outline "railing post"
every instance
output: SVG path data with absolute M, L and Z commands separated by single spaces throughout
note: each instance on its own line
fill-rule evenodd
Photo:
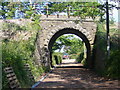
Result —
M 70 5 L 68 8 L 68 18 L 70 18 Z
M 57 13 L 57 18 L 59 18 L 59 10 Z
M 47 8 L 46 15 L 47 19 L 48 17 L 48 3 L 46 7 Z

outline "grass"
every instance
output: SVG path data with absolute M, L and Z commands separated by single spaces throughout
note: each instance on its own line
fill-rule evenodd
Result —
M 31 71 L 31 72 L 37 82 L 38 77 L 44 72 L 47 72 L 48 70 L 48 68 L 41 65 L 42 66 L 38 66 L 35 62 L 35 58 L 33 56 L 35 49 L 35 44 L 38 32 L 40 29 L 39 23 L 33 22 L 32 23 L 28 23 L 24 26 L 22 26 L 12 23 L 3 23 L 1 27 L 1 30 L 12 31 L 16 32 L 19 31 L 24 31 L 28 32 L 33 33 L 29 39 L 27 40 L 13 41 L 15 40 L 3 40 L 2 43 L 2 67 L 4 70 L 4 67 L 12 66 L 15 73 L 19 82 L 21 87 L 23 88 L 27 88 L 34 84 L 34 82 L 30 80 L 29 76 L 28 78 L 28 73 L 26 71 L 24 66 L 25 64 L 29 64 Z M 2 71 L 3 75 L 2 76 L 2 83 L 3 89 L 7 88 L 8 86 L 8 79 L 7 81 L 6 76 L 4 72 L 5 71 Z

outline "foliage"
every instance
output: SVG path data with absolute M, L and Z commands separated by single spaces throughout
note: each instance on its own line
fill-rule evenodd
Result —
M 31 65 L 30 66 L 30 68 L 35 79 L 36 81 L 37 79 L 43 72 L 47 71 L 47 68 L 46 68 L 42 66 L 37 66 L 34 61 L 35 61 L 35 58 L 32 57 L 35 49 L 35 44 L 36 38 L 38 31 L 39 29 L 40 31 L 40 27 L 39 25 L 34 23 L 34 22 L 30 23 L 26 23 L 28 24 L 25 26 L 20 26 L 16 24 L 12 23 L 4 23 L 2 27 L 2 30 L 16 31 L 17 33 L 17 30 L 28 30 L 33 33 L 31 37 L 27 40 L 13 41 L 15 40 L 7 40 L 9 41 L 3 40 L 2 43 L 2 66 L 3 70 L 5 68 L 3 67 L 12 66 L 15 73 L 19 82 L 20 82 L 20 85 L 22 88 L 29 87 L 34 84 L 34 82 L 30 80 L 27 74 L 28 74 L 25 70 L 25 69 L 24 65 L 27 64 Z M 3 75 L 2 77 L 3 81 L 2 84 L 3 82 L 3 88 L 7 88 L 8 86 L 8 82 L 5 75 L 4 71 L 2 71 Z
M 27 30 L 27 27 L 18 25 L 19 24 L 11 23 L 3 22 L 1 26 L 2 31 L 3 30 L 4 30 L 8 31 L 6 30 L 12 31 L 23 30 Z
M 87 65 L 86 58 L 85 58 L 80 62 L 85 66 Z
M 110 24 L 114 24 L 115 22 L 115 20 L 112 16 L 110 19 Z
M 82 45 L 80 50 L 77 54 L 76 56 L 76 60 L 78 63 L 82 63 L 85 67 L 86 63 L 86 57 L 84 55 L 84 48 L 85 50 L 84 45 Z
M 52 10 L 52 12 L 62 12 L 66 9 L 66 5 L 63 1 L 63 3 L 53 3 L 51 8 Z
M 110 57 L 106 62 L 106 74 L 109 78 L 110 77 L 117 79 L 120 79 L 120 59 L 119 54 L 120 56 L 120 50 L 113 50 L 115 51 L 111 51 L 111 53 Z
M 79 53 L 79 54 L 76 59 L 77 62 L 80 63 L 81 63 L 81 62 L 84 58 L 84 52 L 83 52 Z
M 72 35 L 69 35 L 65 36 L 60 36 L 56 41 L 54 44 L 53 48 L 52 46 L 53 51 L 57 50 L 58 48 L 60 52 L 63 46 L 64 48 L 64 52 L 68 53 L 69 55 L 72 54 L 76 54 L 80 51 L 81 47 L 82 43 L 83 44 L 81 40 L 78 38 L 76 38 Z
M 32 54 L 33 49 L 29 42 L 20 42 L 12 41 L 14 42 L 10 41 L 12 42 L 4 42 L 6 43 L 3 42 L 2 54 L 3 53 L 2 59 L 3 59 L 2 61 L 3 67 L 10 66 L 12 66 L 14 69 L 16 75 L 22 87 L 26 87 L 30 85 L 29 84 L 31 85 L 31 81 L 29 81 L 29 77 L 28 79 L 27 74 L 24 68 L 25 60 L 29 60 L 30 58 L 31 52 Z
M 97 33 L 97 38 L 99 41 L 99 43 L 98 41 L 94 47 L 99 46 L 102 51 L 103 49 L 103 52 L 106 52 L 106 34 L 104 26 L 104 24 L 102 22 L 100 25 L 100 22 L 97 26 L 97 30 L 96 35 Z
M 54 44 L 54 46 L 52 48 L 53 52 L 54 51 L 58 49 L 61 49 L 59 51 L 62 49 L 63 45 L 67 46 L 71 44 L 72 43 L 68 40 L 71 40 L 66 38 L 70 37 L 72 36 L 62 36 L 58 38 Z
M 52 3 L 51 5 L 51 2 L 49 6 L 52 11 L 48 12 L 50 13 L 57 12 L 57 11 L 60 12 L 66 12 L 66 10 L 68 15 L 68 10 L 69 6 L 71 9 L 70 13 L 73 13 L 73 16 L 78 16 L 82 18 L 83 19 L 85 19 L 87 17 L 92 17 L 90 18 L 94 19 L 98 16 L 101 16 L 102 19 L 102 17 L 105 13 L 104 9 L 103 8 L 99 8 L 97 7 L 101 5 L 100 4 L 96 2 L 85 2 L 87 3 L 83 2 L 65 2 L 67 3 L 63 2 L 61 3 Z
M 74 11 L 74 16 L 78 16 L 84 19 L 87 17 L 87 16 L 93 18 L 91 19 L 95 19 L 96 16 L 99 16 L 99 12 L 100 10 L 96 7 L 101 4 L 98 4 L 100 3 L 94 2 L 83 3 L 79 2 L 81 3 L 75 3 L 77 4 L 74 8 L 78 10 L 80 10 L 75 12 Z M 83 6 L 83 7 L 82 8 L 82 6 Z
M 71 54 L 70 57 L 70 59 L 75 59 L 77 56 L 77 54 Z
M 13 23 L 9 22 L 11 23 L 7 22 L 3 22 L 1 25 L 1 30 L 4 30 L 9 31 L 7 30 L 12 31 L 16 31 L 14 32 L 19 31 L 29 31 L 38 32 L 36 31 L 40 30 L 40 25 L 39 24 L 35 22 L 28 23 L 27 22 L 25 26 L 23 25 L 20 26 L 20 25 Z
M 52 66 L 56 65 L 57 64 L 61 64 L 62 62 L 62 53 L 56 52 L 55 51 L 52 55 Z
M 54 44 L 53 48 L 52 46 L 53 50 L 54 51 L 58 49 L 60 49 L 59 52 L 64 45 L 64 52 L 68 53 L 70 56 L 70 58 L 75 59 L 76 59 L 77 62 L 81 62 L 84 58 L 84 56 L 83 49 L 84 51 L 83 47 L 83 43 L 80 39 L 75 37 L 73 35 L 69 35 L 65 36 L 60 36 L 56 41 Z M 58 64 L 59 64 L 58 62 L 58 58 L 57 55 L 53 54 L 52 59 L 53 59 L 53 63 L 52 61 L 53 65 Z M 57 61 L 55 61 L 56 59 Z
M 9 3 L 10 2 L 2 2 L 1 0 L 0 4 L 2 7 L 0 11 L 0 16 L 3 16 L 1 17 L 6 18 L 5 14 L 8 12 L 5 10 L 6 5 L 7 7 Z
M 104 23 L 98 23 L 97 32 L 97 36 L 96 45 L 93 47 L 98 50 L 102 53 L 101 55 L 97 55 L 97 61 L 99 58 L 102 62 L 103 60 L 105 65 L 104 70 L 100 71 L 100 69 L 98 70 L 99 74 L 112 78 L 116 79 L 120 79 L 119 72 L 120 72 L 119 70 L 120 66 L 119 68 L 120 59 L 119 54 L 120 56 L 120 50 L 118 50 L 119 46 L 118 44 L 119 40 L 118 39 L 120 38 L 115 35 L 118 34 L 117 30 L 115 29 L 110 29 L 110 36 L 111 34 L 110 39 L 110 56 L 111 57 L 107 58 L 106 53 L 106 34 L 104 26 Z
M 9 19 L 15 18 L 15 11 L 18 10 L 19 10 L 19 15 L 21 13 L 25 15 L 25 19 L 26 18 L 30 19 L 31 17 L 34 18 L 33 14 L 36 14 L 37 13 L 34 7 L 33 9 L 33 6 L 29 5 L 29 2 L 0 2 L 1 7 L 2 5 L 2 10 L 0 10 L 0 17 L 2 15 L 6 20 L 6 18 Z

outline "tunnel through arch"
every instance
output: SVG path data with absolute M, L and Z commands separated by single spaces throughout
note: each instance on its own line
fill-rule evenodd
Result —
M 87 50 L 87 56 L 86 56 L 87 67 L 90 67 L 88 66 L 89 62 L 91 62 L 91 58 L 90 57 L 91 57 L 91 47 L 90 46 L 89 40 L 87 38 L 82 32 L 79 31 L 80 31 L 73 28 L 65 28 L 58 31 L 51 37 L 51 39 L 49 40 L 49 43 L 48 43 L 48 49 L 50 53 L 50 61 L 51 61 L 51 63 L 52 63 L 52 48 L 55 41 L 56 41 L 57 38 L 60 37 L 61 35 L 64 35 L 64 34 L 74 34 L 81 38 L 85 44 Z M 52 64 L 51 65 L 52 65 Z

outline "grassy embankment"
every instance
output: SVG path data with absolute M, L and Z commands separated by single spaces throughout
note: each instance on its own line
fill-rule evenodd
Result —
M 40 30 L 40 28 L 39 24 L 34 21 L 35 22 L 27 23 L 24 26 L 13 23 L 9 23 L 5 22 L 1 25 L 1 30 L 7 32 L 12 33 L 8 38 L 4 38 L 2 41 L 2 67 L 4 70 L 4 68 L 9 66 L 13 67 L 13 69 L 22 88 L 30 87 L 36 82 L 33 82 L 29 79 L 28 74 L 25 69 L 24 65 L 27 64 L 29 64 L 33 77 L 34 75 L 35 81 L 36 81 L 39 76 L 46 70 L 43 66 L 40 66 L 36 65 L 35 60 L 35 58 L 33 56 L 35 48 L 35 44 L 37 33 L 38 35 L 38 30 Z M 3 69 L 2 71 L 2 85 L 3 89 L 8 88 L 8 81 L 5 75 L 4 71 Z M 24 40 L 25 36 L 27 36 L 30 38 L 25 39 Z M 21 35 L 25 33 L 28 33 L 25 35 Z M 13 38 L 11 37 L 15 37 L 15 39 Z

